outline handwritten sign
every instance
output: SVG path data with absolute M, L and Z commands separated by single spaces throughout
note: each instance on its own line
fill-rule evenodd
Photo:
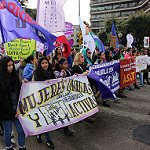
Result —
M 35 40 L 21 39 L 17 39 L 11 42 L 5 43 L 5 48 L 7 52 L 7 55 L 11 57 L 14 60 L 20 60 L 20 58 L 25 58 L 25 59 L 29 56 L 33 54 L 34 54 L 35 46 Z

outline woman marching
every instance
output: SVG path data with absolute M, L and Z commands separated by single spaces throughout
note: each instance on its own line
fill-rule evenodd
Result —
M 77 53 L 74 59 L 72 69 L 72 75 L 77 74 L 82 74 L 86 75 L 90 72 L 85 68 L 87 67 L 86 63 L 84 64 L 85 61 L 83 53 Z M 95 121 L 95 118 L 91 117 L 89 117 L 85 120 L 92 122 Z
M 54 70 L 55 78 L 63 78 L 71 76 L 71 74 L 69 70 L 68 69 L 68 62 L 66 58 L 62 57 L 58 60 L 58 62 L 55 66 L 55 72 Z M 73 132 L 69 130 L 68 126 L 64 127 L 63 126 L 64 132 L 65 134 L 71 136 L 73 136 Z
M 17 111 L 17 106 L 19 98 L 19 93 L 20 87 L 19 82 L 19 78 L 16 73 L 14 64 L 12 58 L 8 57 L 4 57 L 0 59 L 0 113 L 1 111 L 0 120 L 4 129 L 4 140 L 6 145 L 6 149 L 10 150 L 14 150 L 11 143 L 12 121 L 15 125 L 15 126 L 17 129 L 18 134 L 19 150 L 26 150 L 25 143 L 25 135 L 22 127 L 17 117 L 18 117 L 19 113 Z
M 36 81 L 48 81 L 50 79 L 54 79 L 55 77 L 51 66 L 50 65 L 49 60 L 45 57 L 44 56 L 40 58 L 39 57 L 37 69 L 35 70 L 34 79 Z M 54 145 L 50 137 L 50 136 L 49 132 L 45 132 L 44 135 L 45 133 L 46 141 L 47 141 L 46 144 L 49 148 L 54 149 Z M 42 143 L 41 134 L 40 135 L 36 135 L 36 138 L 39 143 Z

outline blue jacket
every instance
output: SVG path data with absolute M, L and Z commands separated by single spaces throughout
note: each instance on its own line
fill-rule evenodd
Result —
M 34 70 L 34 66 L 30 63 L 28 63 L 24 69 L 23 75 L 23 79 L 27 79 L 29 81 L 33 80 L 32 79 L 32 75 L 33 75 L 32 71 Z

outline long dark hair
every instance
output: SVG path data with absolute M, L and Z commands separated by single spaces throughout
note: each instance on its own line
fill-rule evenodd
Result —
M 55 49 L 55 53 L 53 59 L 57 59 L 58 51 L 59 48 L 61 48 L 61 47 L 58 47 Z M 62 48 L 61 50 L 61 56 L 62 54 Z
M 19 79 L 15 69 L 14 62 L 13 65 L 13 69 L 11 73 L 8 72 L 7 69 L 8 62 L 12 61 L 13 62 L 12 58 L 7 56 L 3 57 L 0 60 L 0 90 L 4 92 L 11 92 L 17 90 L 15 89 L 19 87 L 17 87 L 19 84 Z
M 112 57 L 110 55 L 109 57 L 110 50 L 109 50 L 105 52 L 105 57 L 107 61 L 108 62 L 112 61 Z
M 32 63 L 30 62 L 34 60 L 34 55 L 30 55 L 31 56 L 28 56 L 26 61 L 28 62 L 26 63 Z
M 61 57 L 58 61 L 58 62 L 55 66 L 55 70 L 57 71 L 61 71 L 60 65 L 62 65 L 66 60 L 67 62 L 67 59 L 63 57 Z
M 40 57 L 42 58 L 39 58 L 37 67 L 35 71 L 35 75 L 34 73 L 35 77 L 35 80 L 38 81 L 44 81 L 50 79 L 54 79 L 55 77 L 53 72 L 52 67 L 50 64 L 48 59 L 44 56 Z M 42 68 L 41 63 L 44 59 L 45 60 L 48 62 L 48 69 L 46 71 Z

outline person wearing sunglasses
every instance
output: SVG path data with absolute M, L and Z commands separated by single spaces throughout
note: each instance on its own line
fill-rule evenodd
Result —
M 82 51 L 84 58 L 84 64 L 86 67 L 87 70 L 91 64 L 92 66 L 91 53 L 91 52 L 89 48 L 86 48 L 82 50 Z
M 72 75 L 77 74 L 82 74 L 87 75 L 89 71 L 87 70 L 85 65 L 84 64 L 84 58 L 83 53 L 77 53 L 74 59 L 72 67 Z M 86 118 L 86 121 L 90 121 L 91 122 L 95 121 L 95 118 L 94 118 L 90 116 L 91 117 Z M 91 85 L 91 81 L 93 83 L 91 79 L 89 77 L 88 79 L 90 83 L 90 87 Z

